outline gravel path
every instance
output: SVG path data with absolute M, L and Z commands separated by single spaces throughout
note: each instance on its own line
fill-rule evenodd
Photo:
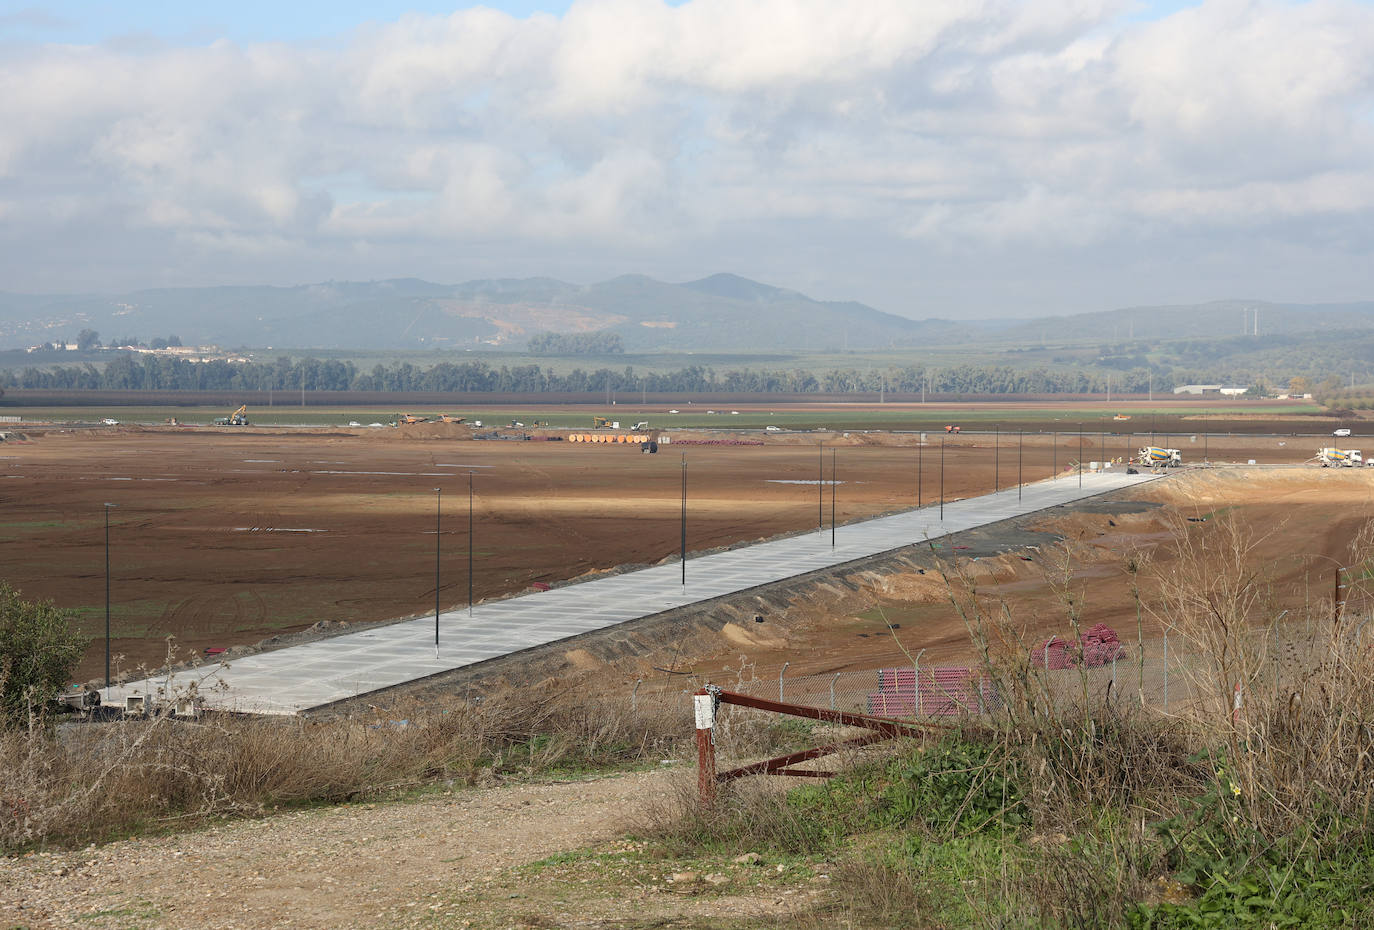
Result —
M 459 927 L 484 924 L 482 913 L 457 913 L 481 886 L 508 881 L 513 867 L 613 839 L 626 827 L 626 818 L 650 792 L 665 790 L 667 776 L 652 772 L 574 781 L 467 790 L 405 802 L 356 804 L 287 813 L 163 837 L 130 839 L 68 852 L 34 853 L 0 861 L 0 927 L 167 928 L 365 928 L 427 925 Z

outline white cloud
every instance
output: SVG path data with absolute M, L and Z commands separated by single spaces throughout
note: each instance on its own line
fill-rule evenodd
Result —
M 72 287 L 61 260 L 90 269 L 86 287 L 140 284 L 140 250 L 160 252 L 146 284 L 179 267 L 185 281 L 322 276 L 537 274 L 574 264 L 592 278 L 635 270 L 626 257 L 687 276 L 708 271 L 715 240 L 748 224 L 764 274 L 792 235 L 832 261 L 830 293 L 883 301 L 904 288 L 900 256 L 928 248 L 972 262 L 1020 248 L 1099 266 L 1115 249 L 1177 262 L 1168 237 L 1200 231 L 1239 268 L 1253 228 L 1263 226 L 1271 246 L 1308 257 L 1313 221 L 1350 224 L 1350 288 L 1374 206 L 1374 8 L 1351 1 L 1212 0 L 1147 23 L 1120 17 L 1130 4 L 1108 0 L 875 0 L 855 5 L 823 0 L 578 0 L 564 17 L 515 18 L 483 7 L 365 27 L 337 45 L 59 46 L 8 44 L 0 54 L 0 196 L 6 204 L 4 284 L 13 290 Z M 896 258 L 889 280 L 849 270 L 866 262 L 875 242 Z M 80 249 L 109 252 L 83 264 L 69 233 L 80 226 Z M 1143 302 L 1137 278 L 1124 282 L 1120 302 Z M 866 256 L 855 254 L 854 227 L 865 228 Z M 750 273 L 750 254 L 732 254 L 732 268 Z M 810 258 L 797 280 L 825 276 Z M 117 253 L 122 277 L 104 279 Z

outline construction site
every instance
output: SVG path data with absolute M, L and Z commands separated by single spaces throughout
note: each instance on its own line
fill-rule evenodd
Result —
M 1059 539 L 1084 540 L 1083 582 L 1102 591 L 1091 600 L 1094 619 L 1119 625 L 1134 616 L 1110 565 L 1127 549 L 1156 546 L 1193 497 L 1284 529 L 1280 551 L 1263 554 L 1295 578 L 1314 570 L 1302 553 L 1331 557 L 1372 504 L 1364 469 L 1320 470 L 1322 441 L 1288 435 L 1175 435 L 1167 445 L 1149 445 L 1149 434 L 879 433 L 672 430 L 505 430 L 521 442 L 474 442 L 481 428 L 470 422 L 409 424 L 393 430 L 343 429 L 32 429 L 0 446 L 9 542 L 0 556 L 0 572 L 26 594 L 74 610 L 92 643 L 78 673 L 82 681 L 102 681 L 105 671 L 106 554 L 108 550 L 111 674 L 124 679 L 173 661 L 192 661 L 269 641 L 280 643 L 442 611 L 652 565 L 774 538 L 991 494 L 1008 498 L 1037 483 L 1074 483 L 1105 468 L 1188 475 L 1123 494 L 1149 503 L 1133 514 L 1056 513 L 1020 518 L 1020 528 L 973 548 L 955 539 L 930 551 L 1011 594 L 1047 635 L 1058 630 L 1051 592 L 1035 580 L 1043 565 L 1016 549 Z M 904 571 L 872 584 L 852 608 L 800 593 L 760 623 L 709 625 L 688 635 L 644 636 L 633 655 L 583 649 L 572 661 L 633 678 L 707 662 L 744 650 L 760 668 L 791 662 L 792 675 L 872 666 L 905 646 L 953 648 L 968 637 L 935 575 Z M 653 437 L 661 454 L 640 455 Z

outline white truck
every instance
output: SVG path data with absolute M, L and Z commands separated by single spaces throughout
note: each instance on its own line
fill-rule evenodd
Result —
M 1315 457 L 1322 467 L 1356 467 L 1363 464 L 1362 454 L 1360 450 L 1344 450 L 1336 448 L 1321 448 Z
M 1166 467 L 1180 467 L 1182 463 L 1181 450 L 1151 446 L 1140 449 L 1137 455 L 1137 461 L 1139 465 L 1153 468 Z

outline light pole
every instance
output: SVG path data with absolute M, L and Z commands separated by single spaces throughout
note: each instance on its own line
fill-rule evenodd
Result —
M 118 505 L 106 502 L 104 506 L 104 543 L 105 567 L 105 687 L 108 691 L 111 685 L 111 609 L 110 586 L 111 582 L 110 561 L 109 530 L 109 509 Z
M 1000 490 L 1000 424 L 994 425 L 994 494 Z
M 436 538 L 435 555 L 435 618 L 434 641 L 436 657 L 439 658 L 439 641 L 440 633 L 439 629 L 440 607 L 440 545 L 442 498 L 442 489 L 437 487 L 433 489 L 436 494 L 436 525 L 435 534 Z
M 832 448 L 831 491 L 832 489 L 831 500 L 832 549 L 836 547 L 836 488 L 837 484 L 836 479 L 836 449 Z
M 823 507 L 824 499 L 823 491 L 824 487 L 824 445 L 822 441 L 818 447 L 818 530 L 823 529 L 824 523 Z
M 940 468 L 940 503 L 939 518 L 943 522 L 944 498 L 944 475 L 945 457 L 944 453 L 945 447 L 945 438 L 942 434 L 941 439 Z
M 1078 462 L 1077 466 L 1078 476 L 1078 487 L 1082 488 L 1082 458 L 1083 450 L 1082 425 L 1080 422 L 1078 433 Z
M 474 596 L 473 592 L 473 566 L 475 544 L 474 539 L 473 496 L 473 472 L 469 471 L 468 475 L 469 479 L 468 538 L 468 570 L 467 574 L 468 592 L 468 604 L 469 616 L 472 617 Z
M 1022 501 L 1022 463 L 1023 441 L 1023 431 L 1018 429 L 1018 467 L 1017 471 L 1018 477 L 1018 502 Z
M 687 548 L 686 543 L 687 491 L 687 467 L 684 452 L 681 458 L 681 503 L 680 526 L 680 546 L 681 582 L 684 589 L 686 582 L 686 566 Z
M 918 508 L 922 507 L 922 490 L 924 433 L 918 433 Z

